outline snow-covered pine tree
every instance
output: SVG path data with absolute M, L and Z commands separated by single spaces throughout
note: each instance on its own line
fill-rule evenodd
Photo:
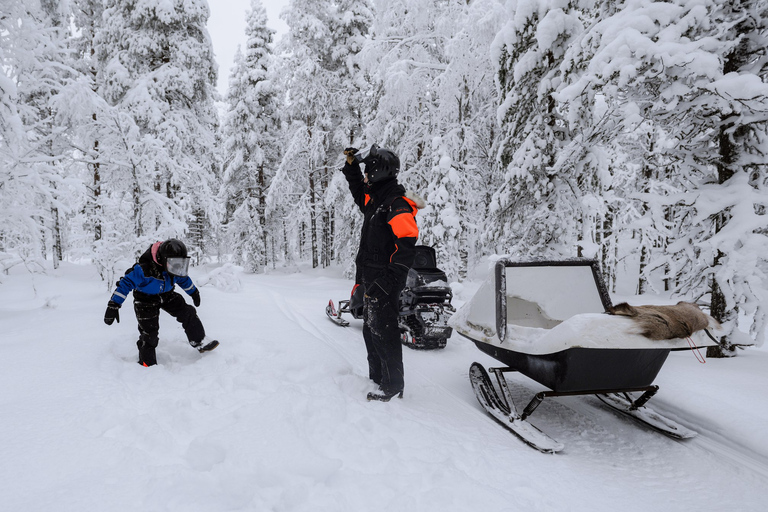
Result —
M 211 44 L 205 25 L 210 13 L 206 0 L 156 0 L 141 2 L 106 0 L 102 26 L 95 38 L 95 55 L 99 64 L 99 93 L 122 114 L 128 114 L 132 123 L 118 115 L 119 131 L 125 137 L 121 154 L 110 155 L 127 172 L 133 200 L 134 238 L 138 247 L 154 239 L 184 235 L 191 219 L 202 211 L 212 221 L 217 218 L 214 136 L 217 121 L 214 107 L 216 71 Z M 189 245 L 193 254 L 199 250 L 201 240 L 191 240 Z
M 58 268 L 63 256 L 64 247 L 66 215 L 71 208 L 66 204 L 73 195 L 67 187 L 78 184 L 68 179 L 66 167 L 69 150 L 64 131 L 55 118 L 55 112 L 52 108 L 52 100 L 61 90 L 65 83 L 71 76 L 70 70 L 65 67 L 66 62 L 67 13 L 65 3 L 58 0 L 41 0 L 40 4 L 43 23 L 50 38 L 51 47 L 39 68 L 26 70 L 27 79 L 22 81 L 21 95 L 22 101 L 32 107 L 34 113 L 32 118 L 26 120 L 27 124 L 34 127 L 29 134 L 40 158 L 33 164 L 34 171 L 44 180 L 48 180 L 47 187 L 50 191 L 50 196 L 44 200 L 50 201 L 49 212 L 44 218 L 44 240 L 50 236 L 50 240 L 47 244 L 51 251 L 51 258 L 54 268 Z
M 319 0 L 292 0 L 282 15 L 289 27 L 289 31 L 280 42 L 280 86 L 287 91 L 284 112 L 284 139 L 280 163 L 269 191 L 268 211 L 284 219 L 285 239 L 291 242 L 291 247 L 284 247 L 286 261 L 301 260 L 309 250 L 313 267 L 320 265 L 317 228 L 318 220 L 321 216 L 322 194 L 319 185 L 321 173 L 327 172 L 326 166 L 333 118 L 335 79 L 324 67 L 329 50 L 326 42 L 330 39 L 329 20 L 332 16 L 332 3 Z
M 724 343 L 739 341 L 739 321 L 747 320 L 752 338 L 761 344 L 765 336 L 765 274 L 767 241 L 765 230 L 765 148 L 768 93 L 765 83 L 765 1 L 651 2 L 628 2 L 610 9 L 611 13 L 591 28 L 588 39 L 594 42 L 594 51 L 579 80 L 562 92 L 574 101 L 599 93 L 607 104 L 617 107 L 612 113 L 624 133 L 646 123 L 652 125 L 654 153 L 663 159 L 667 195 L 635 194 L 644 203 L 668 209 L 664 216 L 644 215 L 628 228 L 664 222 L 679 228 L 666 251 L 650 255 L 663 261 L 649 261 L 649 266 L 668 265 L 672 292 L 694 299 L 710 299 L 713 315 L 725 325 Z
M 318 0 L 292 0 L 283 15 L 289 27 L 289 32 L 281 42 L 281 85 L 287 92 L 284 126 L 285 130 L 282 160 L 271 186 L 268 201 L 270 210 L 284 217 L 286 229 L 290 231 L 286 239 L 298 239 L 298 247 L 286 248 L 286 254 L 298 253 L 299 259 L 308 249 L 313 266 L 329 264 L 333 238 L 328 230 L 333 224 L 331 211 L 335 206 L 324 200 L 333 174 L 342 161 L 341 150 L 348 145 L 350 130 L 360 120 L 344 121 L 357 115 L 355 108 L 350 109 L 354 86 L 350 72 L 351 58 L 358 47 L 361 32 L 367 24 L 365 2 L 330 2 Z
M 582 14 L 578 0 L 545 1 L 535 0 L 509 0 L 506 5 L 511 18 L 498 34 L 493 55 L 499 64 L 498 78 L 501 96 L 498 117 L 502 129 L 499 157 L 504 169 L 503 184 L 494 192 L 491 206 L 492 218 L 486 238 L 489 244 L 501 251 L 511 251 L 529 257 L 595 256 L 596 248 L 584 234 L 589 232 L 595 215 L 600 209 L 599 192 L 601 185 L 598 170 L 573 165 L 569 154 L 584 145 L 571 146 L 573 135 L 568 131 L 555 97 L 563 79 L 561 66 L 568 46 L 583 31 Z
M 101 191 L 102 185 L 99 130 L 97 129 L 99 108 L 96 104 L 100 102 L 96 92 L 99 88 L 97 84 L 97 63 L 95 57 L 94 38 L 102 23 L 104 4 L 101 0 L 71 0 L 72 6 L 73 22 L 76 32 L 70 39 L 76 61 L 73 65 L 79 71 L 81 78 L 72 92 L 68 91 L 67 96 L 73 94 L 85 102 L 85 106 L 78 100 L 76 108 L 68 111 L 72 113 L 78 108 L 86 107 L 91 117 L 90 122 L 86 119 L 82 119 L 76 114 L 77 119 L 71 128 L 72 136 L 80 138 L 76 144 L 85 155 L 89 173 L 86 181 L 88 190 L 84 222 L 92 232 L 94 254 L 100 252 L 99 244 L 102 238 L 103 226 L 102 196 Z M 84 87 L 88 87 L 93 95 L 88 94 Z M 66 116 L 69 120 L 73 120 L 71 116 Z M 94 261 L 100 261 L 99 257 Z
M 0 74 L 0 214 L 4 220 L 0 226 L 0 265 L 3 270 L 23 261 L 30 267 L 35 267 L 46 255 L 46 236 L 52 236 L 53 261 L 56 266 L 62 257 L 62 213 L 68 210 L 69 184 L 63 171 L 62 161 L 65 157 L 61 130 L 56 123 L 49 103 L 62 87 L 69 71 L 66 67 L 64 13 L 57 2 L 3 0 L 0 21 L 0 60 L 3 70 Z
M 399 182 L 431 201 L 427 188 L 433 179 L 440 158 L 433 153 L 433 139 L 440 134 L 435 116 L 440 100 L 438 96 L 439 78 L 448 66 L 444 48 L 457 28 L 458 19 L 443 23 L 439 22 L 462 14 L 460 2 L 435 0 L 424 1 L 408 0 L 374 0 L 375 16 L 371 29 L 371 36 L 361 51 L 359 61 L 362 69 L 374 84 L 370 122 L 366 124 L 365 140 L 388 148 L 398 153 L 401 163 Z M 454 268 L 459 266 L 448 262 L 454 258 L 441 243 L 447 231 L 438 224 L 437 211 L 429 206 L 419 213 L 420 243 L 436 245 L 441 265 Z M 436 236 L 431 230 L 437 225 Z M 445 9 L 445 18 L 440 17 Z M 451 90 L 452 102 L 455 95 Z M 443 196 L 434 198 L 441 201 Z
M 593 241 L 600 246 L 601 269 L 615 291 L 617 276 L 631 275 L 636 277 L 636 290 L 629 291 L 626 283 L 621 287 L 628 292 L 644 293 L 649 286 L 655 288 L 650 275 L 668 272 L 669 266 L 665 261 L 667 244 L 673 233 L 672 205 L 656 203 L 655 198 L 672 195 L 681 190 L 678 169 L 681 163 L 665 154 L 665 134 L 658 124 L 638 114 L 655 94 L 651 88 L 643 98 L 625 94 L 628 70 L 647 65 L 642 56 L 651 57 L 644 48 L 635 54 L 634 46 L 645 40 L 637 35 L 633 22 L 643 25 L 645 17 L 614 2 L 600 2 L 591 13 L 590 27 L 569 47 L 564 60 L 564 86 L 554 95 L 573 138 L 567 153 L 571 165 L 578 166 L 587 161 L 600 162 L 599 175 L 604 186 L 600 195 L 602 202 L 594 227 Z M 602 44 L 612 46 L 608 55 L 602 53 Z M 597 67 L 608 60 L 604 73 Z M 664 288 L 669 289 L 669 279 L 664 275 Z
M 726 355 L 733 352 L 733 345 L 743 343 L 740 332 L 748 329 L 751 338 L 759 345 L 764 343 L 768 326 L 768 236 L 767 223 L 768 145 L 768 61 L 766 51 L 768 47 L 768 3 L 764 0 L 713 1 L 708 18 L 713 20 L 708 27 L 722 44 L 715 49 L 721 66 L 717 70 L 721 73 L 703 87 L 705 91 L 693 90 L 688 94 L 694 97 L 703 96 L 703 101 L 692 101 L 691 115 L 699 119 L 715 115 L 716 126 L 709 139 L 718 152 L 713 163 L 716 173 L 714 179 L 696 184 L 692 206 L 696 214 L 687 225 L 694 234 L 693 244 L 697 253 L 697 260 L 687 284 L 694 284 L 692 291 L 710 294 L 711 314 L 726 327 L 721 346 L 708 349 L 707 354 L 711 358 Z M 707 284 L 706 290 L 700 288 L 704 278 Z
M 372 3 L 368 0 L 338 0 L 334 15 L 329 20 L 331 37 L 329 66 L 338 75 L 339 83 L 336 98 L 338 110 L 337 124 L 333 127 L 329 151 L 330 163 L 324 197 L 324 217 L 322 231 L 321 259 L 324 267 L 334 260 L 339 260 L 347 267 L 349 275 L 354 275 L 353 263 L 358 245 L 361 219 L 349 194 L 346 181 L 341 173 L 337 172 L 338 163 L 337 156 L 344 147 L 356 147 L 365 150 L 364 127 L 370 117 L 373 94 L 371 81 L 366 73 L 360 68 L 359 55 L 368 39 L 369 30 L 374 18 Z
M 440 265 L 450 275 L 462 280 L 466 278 L 469 268 L 476 263 L 481 249 L 482 219 L 486 216 L 488 188 L 496 168 L 494 155 L 497 96 L 494 78 L 496 65 L 490 58 L 490 49 L 493 38 L 504 18 L 500 4 L 495 0 L 480 0 L 468 5 L 464 2 L 450 2 L 440 10 L 436 23 L 446 34 L 444 45 L 446 68 L 437 75 L 435 82 L 435 104 L 431 114 L 434 127 L 433 136 L 428 153 L 432 156 L 432 165 L 425 180 L 424 192 L 429 206 L 420 218 L 421 242 L 436 248 L 440 256 Z
M 258 272 L 266 266 L 270 257 L 270 249 L 275 243 L 274 235 L 279 230 L 274 226 L 268 228 L 266 212 L 267 191 L 275 171 L 280 154 L 278 141 L 280 126 L 277 94 L 270 76 L 273 60 L 271 47 L 274 30 L 267 27 L 267 14 L 260 0 L 252 0 L 246 27 L 247 42 L 244 55 L 238 50 L 230 78 L 227 99 L 228 109 L 223 127 L 224 139 L 224 175 L 221 195 L 227 207 L 225 223 L 228 241 L 238 263 L 243 264 L 251 271 Z

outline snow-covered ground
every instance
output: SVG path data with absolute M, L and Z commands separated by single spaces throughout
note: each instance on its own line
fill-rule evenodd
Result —
M 110 293 L 92 266 L 65 264 L 59 270 L 31 276 L 18 269 L 0 280 L 0 398 L 1 402 L 0 503 L 8 511 L 409 511 L 764 511 L 768 500 L 768 349 L 742 350 L 736 358 L 699 363 L 691 352 L 673 352 L 655 382 L 662 388 L 649 405 L 700 433 L 694 440 L 677 441 L 645 428 L 605 407 L 593 396 L 546 399 L 530 420 L 566 446 L 558 455 L 546 455 L 529 448 L 489 417 L 476 401 L 466 374 L 472 361 L 498 365 L 457 334 L 444 350 L 429 352 L 405 350 L 406 398 L 388 403 L 366 402 L 369 383 L 359 320 L 344 329 L 333 324 L 323 314 L 328 300 L 347 298 L 352 284 L 336 270 L 248 275 L 200 267 L 191 272 L 201 287 L 202 303 L 199 312 L 209 334 L 222 341 L 220 348 L 202 356 L 187 345 L 182 329 L 163 312 L 157 367 L 144 368 L 135 363 L 137 333 L 131 298 L 121 310 L 121 323 L 107 326 L 101 321 Z M 521 375 L 509 376 L 513 392 L 523 401 L 542 387 Z M 474 289 L 470 284 L 457 292 L 455 305 L 467 300 Z

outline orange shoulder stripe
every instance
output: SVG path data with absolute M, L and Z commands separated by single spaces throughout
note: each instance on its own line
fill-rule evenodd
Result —
M 419 231 L 413 215 L 412 213 L 403 213 L 392 218 L 389 222 L 390 225 L 394 234 L 397 238 L 418 237 Z

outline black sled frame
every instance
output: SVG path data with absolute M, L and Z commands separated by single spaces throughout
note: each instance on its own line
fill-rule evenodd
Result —
M 453 290 L 448 286 L 446 273 L 437 267 L 435 250 L 428 246 L 416 246 L 416 258 L 407 278 L 406 285 L 399 297 L 399 326 L 403 345 L 415 349 L 444 349 L 453 329 L 446 324 L 455 309 L 451 304 Z M 363 291 L 359 284 L 355 284 L 349 300 L 339 300 L 337 309 L 331 299 L 326 307 L 326 313 L 329 319 L 338 325 L 345 327 L 349 325 L 349 321 L 341 317 L 345 312 L 357 320 L 363 317 Z
M 476 397 L 483 408 L 496 420 L 531 446 L 545 453 L 553 453 L 563 450 L 563 445 L 526 421 L 546 398 L 582 395 L 595 395 L 608 406 L 667 435 L 679 439 L 693 438 L 696 433 L 646 407 L 646 403 L 657 393 L 659 387 L 652 383 L 668 356 L 669 349 L 601 349 L 573 347 L 557 353 L 540 355 L 523 353 L 506 346 L 508 315 L 507 285 L 507 267 L 582 267 L 573 270 L 581 273 L 581 283 L 588 283 L 593 280 L 584 276 L 590 273 L 594 280 L 591 302 L 594 306 L 601 303 L 605 311 L 611 307 L 610 299 L 600 276 L 596 261 L 578 260 L 535 262 L 514 262 L 502 260 L 496 263 L 495 276 L 496 316 L 496 334 L 501 343 L 490 343 L 470 338 L 480 350 L 507 366 L 489 369 L 497 381 L 494 385 L 484 367 L 476 362 L 470 366 L 469 377 Z M 520 412 L 515 405 L 503 373 L 519 372 L 551 390 L 537 393 Z M 641 393 L 635 398 L 631 393 Z

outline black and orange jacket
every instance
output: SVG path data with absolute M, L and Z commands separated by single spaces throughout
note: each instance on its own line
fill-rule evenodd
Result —
M 405 189 L 393 178 L 381 181 L 370 186 L 364 183 L 359 164 L 356 160 L 351 164 L 346 164 L 342 170 L 348 183 L 351 194 L 364 216 L 360 244 L 356 260 L 359 275 L 364 267 L 381 269 L 377 282 L 390 296 L 404 287 L 409 270 L 413 263 L 415 255 L 414 248 L 418 238 L 419 231 L 415 219 L 418 209 L 425 206 L 424 202 L 416 196 L 406 193 Z

